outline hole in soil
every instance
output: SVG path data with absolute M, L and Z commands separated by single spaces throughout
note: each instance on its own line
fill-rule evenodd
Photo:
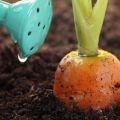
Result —
M 30 36 L 32 32 L 30 32 L 32 31 L 28 32 L 28 36 Z
M 120 83 L 117 83 L 113 86 L 116 88 L 120 88 Z
M 37 7 L 37 13 L 41 12 L 40 11 L 39 7 L 38 9 Z

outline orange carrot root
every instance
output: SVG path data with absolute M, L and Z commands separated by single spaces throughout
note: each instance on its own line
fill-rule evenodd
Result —
M 110 107 L 114 104 L 120 104 L 120 63 L 118 59 L 113 55 L 112 54 L 102 50 L 100 50 L 98 56 L 92 57 L 82 57 L 78 56 L 78 51 L 72 52 L 63 58 L 58 67 L 55 75 L 54 88 L 54 94 L 69 110 L 74 108 L 72 107 L 78 107 L 85 110 L 88 110 L 92 108 L 93 110 L 102 109 Z

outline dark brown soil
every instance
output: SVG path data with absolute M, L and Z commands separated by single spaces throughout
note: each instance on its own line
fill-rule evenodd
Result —
M 15 46 L 10 42 L 10 38 L 9 34 L 7 34 L 5 30 L 1 29 L 0 32 L 0 120 L 120 120 L 120 106 L 113 106 L 112 108 L 104 110 L 99 110 L 95 112 L 91 110 L 89 113 L 85 114 L 80 110 L 76 109 L 72 112 L 68 112 L 56 99 L 53 95 L 52 87 L 53 87 L 54 74 L 57 66 L 60 61 L 65 54 L 72 50 L 76 50 L 76 41 L 71 6 L 71 0 L 53 0 L 54 10 L 54 16 L 51 28 L 49 34 L 45 43 L 41 48 L 39 53 L 33 56 L 24 64 L 20 64 L 17 59 L 17 50 Z M 120 0 L 109 0 L 110 3 L 106 17 L 105 23 L 102 31 L 100 44 L 101 48 L 109 51 L 115 54 L 120 59 L 120 13 L 119 15 L 120 7 Z M 13 2 L 12 0 L 9 2 Z

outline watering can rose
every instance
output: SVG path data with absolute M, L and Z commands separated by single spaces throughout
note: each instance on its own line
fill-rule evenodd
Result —
M 20 56 L 18 57 L 19 59 L 25 61 L 27 56 L 28 57 L 36 53 L 43 43 L 47 35 L 50 25 L 52 17 L 52 1 L 50 0 L 23 0 L 16 3 L 11 4 L 0 0 L 0 24 L 1 24 L 7 28 L 11 35 L 13 41 L 18 44 L 18 46 L 20 50 Z

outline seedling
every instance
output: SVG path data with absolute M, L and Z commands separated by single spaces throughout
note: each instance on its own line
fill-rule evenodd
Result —
M 115 56 L 108 52 L 103 50 L 100 50 L 98 46 L 100 34 L 103 23 L 108 2 L 108 0 L 97 0 L 95 5 L 93 7 L 92 4 L 92 0 L 72 0 L 73 9 L 75 25 L 78 43 L 78 50 L 70 53 L 63 58 L 58 67 L 55 75 L 54 88 L 54 94 L 58 99 L 61 102 L 70 110 L 72 110 L 74 106 L 84 110 L 94 109 L 94 110 L 107 108 L 112 106 L 114 104 L 119 104 L 120 102 L 120 79 L 119 75 L 120 71 L 120 62 Z
M 21 62 L 25 62 L 29 56 L 30 56 L 37 52 L 40 47 L 43 43 L 45 39 L 49 29 L 52 17 L 52 1 L 50 0 L 23 0 L 13 4 L 8 3 L 0 0 L 0 24 L 6 27 L 11 34 L 12 40 L 16 43 L 17 43 L 20 49 L 20 53 L 18 57 Z

